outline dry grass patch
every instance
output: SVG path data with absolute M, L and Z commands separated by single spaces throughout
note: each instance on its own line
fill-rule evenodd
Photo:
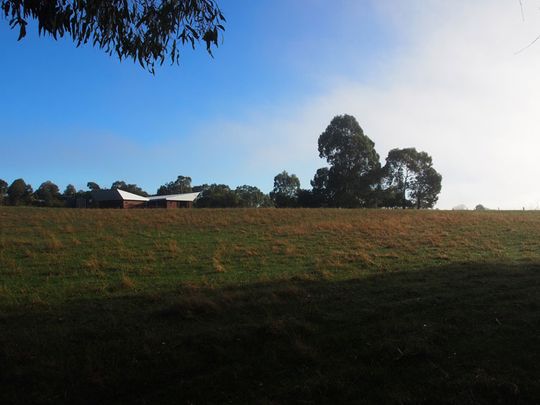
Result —
M 167 243 L 167 248 L 168 252 L 172 257 L 176 257 L 181 253 L 181 249 L 179 248 L 178 243 L 176 240 L 169 240 Z
M 93 255 L 88 258 L 89 259 L 83 260 L 82 265 L 85 270 L 91 274 L 100 276 L 104 276 L 105 275 L 103 271 L 104 267 L 104 263 L 95 255 Z
M 125 274 L 122 274 L 121 276 L 120 283 L 120 287 L 123 289 L 133 289 L 135 286 L 135 281 Z
M 49 234 L 46 241 L 46 247 L 48 251 L 52 252 L 60 250 L 64 248 L 64 244 L 60 241 L 56 235 L 50 234 Z
M 226 272 L 226 268 L 225 267 L 221 262 L 220 255 L 215 255 L 212 259 L 212 263 L 214 271 L 218 273 L 222 273 Z

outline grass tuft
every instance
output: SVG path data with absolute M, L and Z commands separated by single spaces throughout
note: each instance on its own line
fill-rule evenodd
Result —
M 121 277 L 120 281 L 120 285 L 122 289 L 133 289 L 135 286 L 135 282 L 130 277 L 125 274 L 122 274 Z

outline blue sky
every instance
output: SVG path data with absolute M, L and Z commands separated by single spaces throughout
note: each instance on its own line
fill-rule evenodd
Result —
M 82 189 L 89 180 L 108 187 L 115 179 L 136 183 L 150 192 L 179 175 L 191 175 L 195 184 L 223 182 L 235 187 L 246 183 L 270 191 L 274 175 L 283 170 L 298 174 L 305 188 L 318 167 L 324 166 L 317 153 L 317 138 L 335 114 L 352 113 L 374 141 L 382 163 L 390 148 L 414 146 L 433 155 L 435 168 L 443 174 L 443 190 L 437 207 L 450 208 L 461 203 L 473 208 L 478 202 L 493 208 L 537 208 L 540 195 L 532 186 L 540 175 L 536 152 L 540 146 L 537 96 L 540 92 L 540 45 L 515 56 L 516 52 L 540 34 L 540 14 L 536 0 L 524 1 L 526 21 L 522 20 L 519 4 L 502 0 L 391 0 L 381 1 L 341 0 L 253 1 L 225 0 L 220 3 L 227 18 L 225 39 L 212 60 L 201 47 L 195 51 L 185 48 L 180 66 L 162 66 L 153 76 L 128 60 L 122 63 L 89 45 L 77 49 L 69 39 L 55 41 L 32 32 L 20 42 L 5 20 L 0 20 L 0 52 L 4 56 L 0 68 L 0 138 L 2 146 L 0 177 L 9 182 L 21 176 L 35 187 L 50 179 L 63 189 L 69 182 Z
M 35 187 L 48 178 L 63 186 L 69 183 L 83 188 L 90 179 L 107 186 L 117 178 L 139 183 L 150 191 L 180 174 L 192 176 L 195 183 L 224 182 L 234 186 L 250 182 L 268 191 L 274 173 L 282 169 L 269 161 L 268 165 L 273 171 L 253 172 L 242 166 L 243 154 L 250 152 L 230 144 L 221 155 L 211 147 L 212 134 L 196 139 L 210 127 L 219 132 L 219 122 L 241 121 L 245 116 L 260 115 L 281 105 L 300 103 L 316 94 L 327 84 L 317 77 L 359 73 L 355 65 L 348 63 L 360 51 L 367 59 L 384 49 L 384 32 L 367 2 L 363 21 L 353 20 L 347 13 L 350 2 L 343 2 L 343 7 L 330 7 L 327 1 L 292 2 L 283 0 L 268 2 L 226 1 L 222 6 L 228 20 L 224 40 L 212 59 L 201 49 L 185 49 L 180 66 L 162 66 L 153 76 L 130 61 L 122 63 L 90 46 L 75 48 L 68 38 L 57 41 L 30 33 L 22 42 L 16 42 L 17 32 L 10 31 L 4 19 L 0 25 L 0 53 L 10 56 L 2 63 L 0 81 L 3 94 L 0 103 L 3 118 L 0 127 L 0 135 L 8 152 L 2 159 L 0 176 L 9 180 L 22 176 Z M 159 149 L 170 144 L 165 160 L 155 153 L 144 156 L 144 149 Z M 292 162 L 287 169 L 293 172 L 297 169 Z

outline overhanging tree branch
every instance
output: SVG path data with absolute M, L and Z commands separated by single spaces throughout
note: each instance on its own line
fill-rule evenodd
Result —
M 213 47 L 217 47 L 219 38 L 224 30 L 225 18 L 215 0 L 0 0 L 0 8 L 7 19 L 12 29 L 19 29 L 19 41 L 26 36 L 26 27 L 29 20 L 37 20 L 39 35 L 49 34 L 56 39 L 65 35 L 70 36 L 78 46 L 89 42 L 111 55 L 116 55 L 120 60 L 130 58 L 137 62 L 144 68 L 154 73 L 155 63 L 163 64 L 166 59 L 170 59 L 172 63 L 179 63 L 180 52 L 179 48 L 187 43 L 194 48 L 201 40 L 205 43 L 207 52 L 211 55 Z

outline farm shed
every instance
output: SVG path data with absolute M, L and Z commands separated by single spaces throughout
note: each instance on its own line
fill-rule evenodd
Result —
M 194 200 L 198 197 L 199 193 L 191 193 L 170 195 L 152 196 L 149 199 L 147 206 L 150 208 L 192 208 Z
M 108 190 L 95 190 L 91 193 L 93 201 L 98 208 L 145 208 L 149 198 L 144 197 L 118 189 L 110 189 Z

